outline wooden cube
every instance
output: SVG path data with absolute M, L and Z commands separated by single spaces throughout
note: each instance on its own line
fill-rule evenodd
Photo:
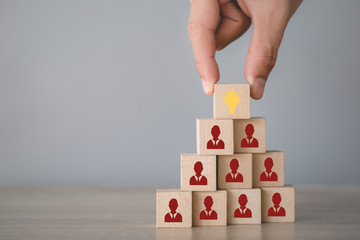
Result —
M 227 194 L 225 190 L 221 190 L 213 192 L 193 192 L 193 226 L 225 226 L 227 219 Z
M 284 187 L 267 187 L 261 189 L 262 205 L 262 222 L 295 222 L 295 190 L 293 186 L 286 186 Z
M 261 188 L 254 188 L 252 189 L 231 189 L 227 190 L 227 214 L 228 224 L 261 224 Z
M 266 143 L 265 118 L 251 118 L 247 120 L 238 119 L 234 120 L 234 149 L 235 153 L 260 153 L 266 151 Z
M 258 187 L 266 187 L 273 186 L 271 187 L 280 186 L 284 186 L 284 153 L 279 151 L 268 151 L 265 153 L 257 153 L 253 154 L 253 186 Z
M 232 155 L 234 152 L 234 139 L 233 124 L 233 120 L 226 120 L 204 119 L 197 119 L 196 123 L 197 133 L 197 153 L 201 155 Z
M 156 227 L 192 227 L 192 193 L 189 191 L 181 191 L 178 189 L 158 189 L 156 196 Z
M 218 185 L 219 189 L 224 189 L 247 188 L 252 188 L 252 154 L 235 154 L 233 155 L 226 155 L 218 156 Z
M 214 91 L 214 119 L 250 119 L 250 84 L 215 84 Z
M 181 190 L 200 191 L 216 191 L 216 156 L 206 156 L 194 154 L 181 154 Z

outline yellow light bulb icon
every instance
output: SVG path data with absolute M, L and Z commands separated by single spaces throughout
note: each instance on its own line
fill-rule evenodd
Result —
M 238 93 L 234 91 L 229 91 L 225 96 L 225 102 L 229 109 L 229 113 L 231 114 L 235 114 L 236 112 L 236 108 L 237 106 L 240 102 L 240 97 Z

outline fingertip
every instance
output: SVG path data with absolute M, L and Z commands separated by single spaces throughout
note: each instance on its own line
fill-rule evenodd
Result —
M 257 96 L 254 92 L 254 86 L 255 78 L 251 77 L 246 77 L 246 80 L 250 86 L 250 95 L 253 99 L 258 100 Z
M 214 93 L 214 83 L 210 82 L 208 82 L 208 93 L 206 94 L 211 95 Z
M 252 77 L 246 77 L 246 80 L 250 85 L 252 87 L 254 83 L 254 78 Z
M 250 85 L 251 91 L 251 97 L 256 100 L 260 100 L 263 96 L 265 88 L 266 82 L 266 80 L 262 78 L 256 78 L 252 85 L 251 83 Z
M 201 79 L 202 83 L 202 86 L 204 91 L 206 95 L 210 95 L 213 94 L 214 90 L 214 83 L 210 82 L 212 81 L 207 81 L 203 79 Z

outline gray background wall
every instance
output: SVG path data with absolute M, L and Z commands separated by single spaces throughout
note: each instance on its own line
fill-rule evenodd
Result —
M 195 68 L 186 28 L 190 5 L 188 1 L 169 0 L 105 1 L 10 1 L 0 0 L 0 184 L 146 184 L 169 185 L 179 184 L 180 164 L 179 154 L 183 152 L 195 152 L 195 118 L 212 117 L 212 97 L 204 96 Z M 264 116 L 267 120 L 267 148 L 285 151 L 286 182 L 297 184 L 359 184 L 360 110 L 360 46 L 360 1 L 324 1 L 305 1 L 289 24 L 283 42 L 276 67 L 272 73 L 263 100 L 251 102 L 253 116 Z M 243 65 L 251 35 L 251 29 L 242 38 L 216 56 L 220 65 L 222 83 L 244 83 Z

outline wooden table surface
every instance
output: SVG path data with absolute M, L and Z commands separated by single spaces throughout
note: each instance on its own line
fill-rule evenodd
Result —
M 155 197 L 156 189 L 150 187 L 142 188 L 114 187 L 54 186 L 18 187 L 0 186 L 0 240 L 14 239 L 18 240 L 67 239 L 85 240 L 98 239 L 180 239 L 184 240 L 191 239 L 316 239 L 360 239 L 360 186 L 346 187 L 296 187 L 296 223 L 270 223 L 258 225 L 236 225 L 224 227 L 194 227 L 190 229 L 155 229 Z

